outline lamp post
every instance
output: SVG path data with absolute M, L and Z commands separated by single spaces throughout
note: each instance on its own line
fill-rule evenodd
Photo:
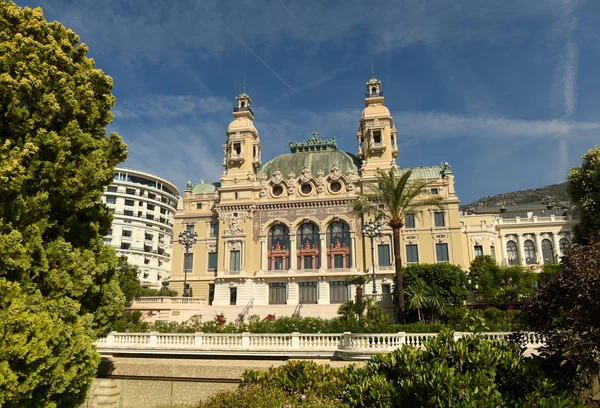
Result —
M 189 289 L 187 283 L 187 275 L 188 269 L 186 264 L 186 260 L 188 257 L 189 251 L 195 244 L 197 240 L 197 233 L 192 231 L 192 229 L 186 227 L 186 229 L 178 235 L 178 243 L 184 247 L 184 284 L 183 297 L 189 297 Z
M 381 236 L 381 229 L 382 227 L 380 222 L 377 219 L 375 222 L 371 221 L 363 225 L 362 230 L 363 235 L 369 237 L 371 241 L 372 270 L 372 276 L 373 294 L 377 294 L 375 277 L 376 279 L 375 271 L 374 248 L 374 238 Z
M 473 309 L 475 299 L 474 296 L 474 290 L 478 290 L 478 286 L 477 282 L 473 280 L 470 277 L 463 282 L 463 287 L 467 288 L 469 290 L 471 302 L 471 309 Z

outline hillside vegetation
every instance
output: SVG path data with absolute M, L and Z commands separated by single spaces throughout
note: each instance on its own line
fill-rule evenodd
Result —
M 460 208 L 463 211 L 473 208 L 487 206 L 504 205 L 508 206 L 512 205 L 525 204 L 542 203 L 547 204 L 549 201 L 555 204 L 569 205 L 569 197 L 567 191 L 567 182 L 564 183 L 551 185 L 534 189 L 523 190 L 512 192 L 508 192 L 482 198 L 471 203 L 461 205 Z

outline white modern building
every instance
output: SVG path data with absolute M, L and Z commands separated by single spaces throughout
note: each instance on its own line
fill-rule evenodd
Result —
M 105 244 L 115 247 L 118 255 L 126 257 L 129 263 L 138 267 L 140 271 L 140 280 L 144 286 L 160 288 L 162 282 L 169 279 L 171 268 L 171 254 L 173 234 L 173 219 L 179 197 L 179 191 L 174 184 L 162 178 L 141 171 L 116 167 L 113 183 L 107 187 L 103 195 L 103 200 L 114 214 L 112 227 L 105 239 Z

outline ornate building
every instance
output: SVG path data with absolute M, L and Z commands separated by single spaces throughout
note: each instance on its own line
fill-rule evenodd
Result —
M 168 280 L 171 272 L 171 251 L 173 232 L 173 218 L 179 197 L 179 192 L 176 186 L 163 179 L 144 172 L 130 169 L 116 168 L 113 182 L 106 189 L 103 195 L 103 201 L 114 214 L 112 227 L 108 235 L 104 237 L 105 244 L 115 247 L 118 255 L 126 257 L 129 263 L 138 267 L 140 272 L 139 278 L 144 286 L 160 287 L 162 282 Z
M 290 152 L 277 157 L 262 166 L 260 137 L 254 121 L 250 97 L 245 92 L 238 96 L 233 120 L 227 128 L 223 160 L 224 171 L 219 183 L 187 185 L 175 216 L 175 235 L 187 228 L 197 233 L 199 240 L 187 256 L 180 245 L 174 244 L 171 287 L 181 292 L 185 273 L 193 295 L 217 306 L 247 304 L 250 300 L 256 305 L 283 304 L 340 304 L 351 296 L 345 280 L 349 276 L 372 272 L 370 241 L 360 233 L 364 220 L 352 211 L 353 202 L 364 192 L 376 187 L 378 172 L 393 169 L 399 172 L 407 171 L 396 164 L 398 153 L 397 131 L 384 99 L 380 81 L 373 77 L 367 83 L 365 106 L 358 126 L 356 155 L 338 149 L 335 138 L 323 139 L 315 132 L 306 142 L 290 143 Z M 427 193 L 443 197 L 442 208 L 425 209 L 419 216 L 408 218 L 401 236 L 404 262 L 447 262 L 464 266 L 469 263 L 464 248 L 465 235 L 461 225 L 453 174 L 446 162 L 438 166 L 414 168 L 412 178 L 428 180 Z M 390 293 L 394 270 L 390 230 L 384 229 L 382 237 L 375 239 L 374 261 L 377 293 Z
M 254 121 L 250 97 L 245 92 L 238 96 L 223 148 L 223 174 L 219 183 L 188 183 L 175 215 L 175 235 L 186 229 L 194 231 L 199 239 L 187 256 L 180 244 L 174 243 L 170 286 L 182 293 L 184 277 L 191 286 L 192 296 L 218 307 L 230 305 L 244 306 L 251 302 L 256 305 L 340 304 L 351 297 L 351 291 L 345 282 L 345 277 L 373 272 L 371 265 L 375 265 L 376 289 L 379 294 L 390 294 L 394 273 L 391 230 L 384 228 L 382 236 L 375 239 L 374 259 L 371 258 L 371 242 L 360 233 L 364 220 L 351 209 L 359 195 L 376 187 L 378 172 L 393 169 L 400 173 L 407 171 L 397 165 L 398 147 L 396 127 L 385 103 L 380 81 L 373 77 L 368 81 L 364 109 L 358 125 L 356 155 L 338 149 L 335 138 L 323 139 L 315 132 L 308 140 L 289 144 L 290 152 L 276 157 L 262 166 L 260 137 Z M 449 163 L 436 166 L 413 168 L 411 178 L 428 181 L 424 195 L 439 195 L 442 199 L 441 208 L 427 208 L 416 216 L 408 216 L 400 237 L 403 263 L 451 263 L 467 269 L 476 255 L 492 255 L 499 263 L 528 265 L 538 271 L 542 264 L 558 260 L 569 243 L 573 217 L 562 213 L 494 211 L 468 215 L 459 213 L 459 200 L 455 193 L 455 180 Z M 367 294 L 373 291 L 370 283 L 365 289 Z

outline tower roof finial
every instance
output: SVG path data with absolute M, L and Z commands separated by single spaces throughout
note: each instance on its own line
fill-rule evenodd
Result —
M 374 65 L 372 62 L 371 66 L 372 64 L 372 79 L 375 79 L 374 74 Z
M 246 93 L 246 77 L 244 77 L 243 92 Z

